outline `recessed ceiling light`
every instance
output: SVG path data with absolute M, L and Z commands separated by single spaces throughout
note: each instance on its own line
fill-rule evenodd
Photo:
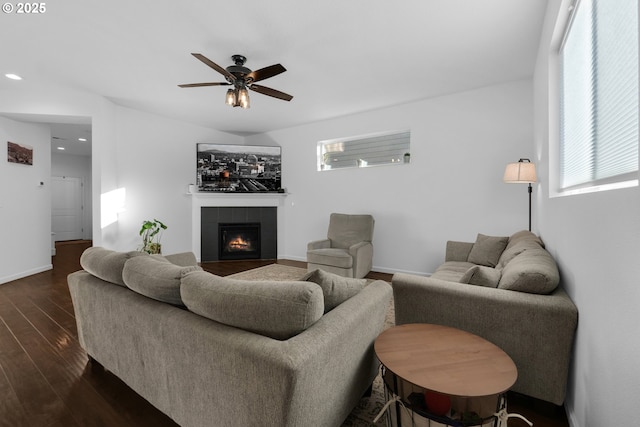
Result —
M 85 142 L 88 140 L 85 138 L 78 138 L 78 141 Z
M 56 148 L 59 150 L 65 150 L 65 147 L 60 146 Z
M 21 80 L 23 79 L 19 76 L 15 74 L 9 73 L 8 73 L 4 75 L 6 76 L 6 77 L 13 80 Z

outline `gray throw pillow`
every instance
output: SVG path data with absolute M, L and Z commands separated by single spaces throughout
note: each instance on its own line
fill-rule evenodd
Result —
M 469 254 L 468 261 L 475 264 L 491 267 L 495 267 L 499 260 L 500 256 L 508 243 L 509 237 L 505 237 L 487 236 L 479 233 L 475 242 Z
M 220 323 L 279 340 L 286 340 L 304 331 L 322 317 L 324 308 L 322 291 L 316 284 L 299 281 L 252 281 L 220 277 L 204 271 L 196 271 L 185 274 L 181 283 L 181 296 L 187 308 L 194 313 Z
M 100 247 L 90 247 L 83 252 L 80 259 L 80 264 L 83 269 L 94 276 L 111 283 L 126 287 L 123 278 L 123 269 L 126 261 L 134 257 L 148 257 L 149 255 L 145 253 L 136 251 L 126 252 L 119 252 L 110 250 Z
M 192 271 L 198 271 L 203 269 L 198 266 L 192 266 L 182 267 L 174 264 L 168 261 L 163 257 L 159 256 L 147 256 L 131 258 L 125 263 L 123 271 L 123 279 L 126 286 L 136 292 L 153 299 L 163 302 L 179 306 L 184 306 L 180 293 L 180 287 L 182 275 Z
M 500 270 L 494 268 L 476 265 L 468 269 L 458 282 L 463 283 L 481 286 L 496 288 L 500 280 L 501 274 Z
M 308 281 L 318 284 L 322 289 L 324 300 L 324 312 L 326 313 L 361 291 L 367 283 L 366 279 L 358 279 L 345 277 L 319 269 L 317 269 L 306 274 L 301 280 Z

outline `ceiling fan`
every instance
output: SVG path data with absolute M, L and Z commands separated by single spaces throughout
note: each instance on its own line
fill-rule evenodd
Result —
M 256 84 L 254 83 L 275 76 L 287 70 L 280 64 L 273 65 L 254 71 L 244 66 L 247 58 L 242 55 L 234 55 L 231 57 L 235 64 L 227 67 L 223 68 L 199 53 L 192 53 L 192 55 L 202 62 L 221 74 L 225 77 L 226 82 L 197 83 L 177 85 L 182 88 L 210 86 L 234 86 L 228 90 L 226 96 L 226 104 L 234 107 L 249 108 L 250 104 L 249 97 L 247 89 L 269 96 L 288 101 L 292 100 L 293 96 L 271 88 Z

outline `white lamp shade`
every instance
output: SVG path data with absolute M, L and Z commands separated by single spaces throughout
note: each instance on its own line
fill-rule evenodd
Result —
M 505 171 L 503 179 L 505 183 L 532 183 L 537 181 L 536 171 L 535 164 L 528 162 L 517 162 L 515 163 L 511 163 L 507 165 Z

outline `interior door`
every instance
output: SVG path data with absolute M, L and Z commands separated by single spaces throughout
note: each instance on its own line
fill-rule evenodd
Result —
M 83 212 L 83 187 L 82 178 L 61 176 L 63 177 L 52 177 L 52 230 L 55 241 L 78 240 L 83 238 L 83 228 L 82 224 Z

